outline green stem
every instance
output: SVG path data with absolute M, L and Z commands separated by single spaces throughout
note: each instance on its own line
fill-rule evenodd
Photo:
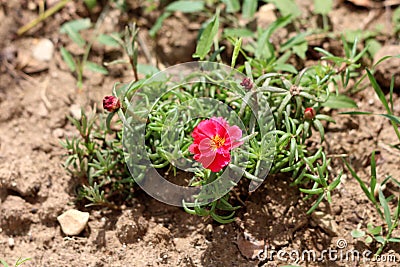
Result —
M 324 31 L 327 32 L 329 31 L 329 25 L 328 18 L 326 14 L 322 14 L 323 26 Z
M 383 218 L 384 220 L 384 216 L 382 212 L 378 203 L 378 202 L 375 201 L 373 202 L 378 213 L 382 220 Z
M 132 68 L 134 76 L 134 80 L 136 83 L 139 79 L 139 78 L 137 70 L 137 66 L 134 61 L 132 57 L 129 57 L 129 62 Z
M 395 122 L 391 121 L 391 123 L 393 127 L 399 141 L 400 141 L 400 132 L 398 128 L 398 127 Z
M 397 228 L 398 224 L 399 215 L 398 212 L 400 201 L 399 199 L 398 202 L 399 200 L 398 206 L 395 213 L 395 219 L 392 224 L 392 225 L 387 234 L 383 243 L 379 248 L 377 252 L 376 251 L 375 256 L 379 256 L 382 252 L 384 248 L 387 244 L 388 243 L 394 229 Z
M 214 39 L 214 45 L 215 51 L 218 51 L 219 49 L 219 44 L 217 39 Z M 217 62 L 221 62 L 222 61 L 220 53 L 219 52 L 216 56 Z
M 377 252 L 376 251 L 375 256 L 379 256 L 382 252 L 385 247 L 389 241 L 387 241 L 391 238 L 392 232 L 397 224 L 397 220 L 396 220 L 393 225 L 389 230 L 385 238 L 383 243 L 379 248 Z
M 76 74 L 77 72 L 77 85 L 79 90 L 82 90 L 83 84 L 83 62 L 78 59 L 77 61 L 79 61 L 77 65 Z
M 207 180 L 207 184 L 208 184 L 216 180 L 217 179 L 217 175 L 216 173 L 211 171 L 209 176 Z
M 29 30 L 34 27 L 38 24 L 54 14 L 63 8 L 67 3 L 71 1 L 72 0 L 62 0 L 53 7 L 47 10 L 42 14 L 27 24 L 19 28 L 17 32 L 18 35 L 22 35 L 23 34 Z

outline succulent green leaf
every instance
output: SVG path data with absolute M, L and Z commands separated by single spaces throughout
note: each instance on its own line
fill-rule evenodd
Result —
M 258 0 L 244 0 L 243 3 L 242 10 L 242 14 L 243 18 L 249 19 L 247 18 L 253 18 L 255 13 L 257 9 Z
M 364 237 L 366 235 L 365 231 L 356 229 L 354 230 L 353 231 L 352 229 L 351 234 L 353 238 L 357 238 Z
M 333 0 L 314 0 L 314 12 L 317 14 L 327 15 L 332 9 L 333 7 Z
M 85 65 L 84 67 L 89 70 L 95 72 L 103 74 L 108 74 L 108 70 L 104 67 L 93 62 L 89 61 L 88 61 L 84 63 L 86 64 Z
M 177 1 L 173 2 L 166 7 L 166 11 L 170 12 L 179 11 L 185 13 L 190 13 L 199 12 L 203 10 L 204 10 L 204 1 L 193 1 L 187 0 L 189 1 L 183 0 L 179 1 Z
M 212 21 L 209 23 L 201 34 L 199 41 L 197 45 L 195 54 L 192 56 L 195 58 L 200 58 L 200 60 L 203 60 L 207 54 L 208 54 L 211 49 L 211 47 L 213 44 L 214 39 L 218 32 L 219 24 L 219 13 L 217 12 Z
M 76 64 L 74 59 L 70 52 L 63 47 L 60 48 L 61 55 L 64 61 L 67 65 L 71 71 L 72 72 L 74 72 L 76 69 Z
M 354 100 L 344 95 L 340 95 L 330 94 L 326 102 L 322 103 L 322 106 L 336 109 L 347 108 L 357 108 L 357 105 Z

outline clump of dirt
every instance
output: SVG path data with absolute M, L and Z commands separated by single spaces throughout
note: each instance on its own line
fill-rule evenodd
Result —
M 193 60 L 192 56 L 195 51 L 197 35 L 198 35 L 199 26 L 198 22 L 191 22 L 188 17 L 178 13 L 177 16 L 173 16 L 166 19 L 163 24 L 157 35 L 156 45 L 157 47 L 157 51 L 163 62 L 166 62 L 171 65 L 183 62 L 187 62 Z
M 400 79 L 399 75 L 397 75 L 400 71 L 400 58 L 395 56 L 399 56 L 400 46 L 398 45 L 388 45 L 382 47 L 375 55 L 374 62 L 376 63 L 385 57 L 389 56 L 393 57 L 388 59 L 377 65 L 375 69 L 375 76 L 380 85 L 389 88 L 392 80 L 392 76 L 394 76 L 394 88 L 396 89 L 400 87 Z
M 32 223 L 32 218 L 31 214 L 32 210 L 32 206 L 21 198 L 16 196 L 11 195 L 7 197 L 5 201 L 2 204 L 0 210 L 2 215 L 0 219 L 0 226 L 6 234 L 11 236 L 16 235 L 23 235 L 27 234 Z
M 147 229 L 147 224 L 146 220 L 142 217 L 141 213 L 133 213 L 132 210 L 125 210 L 118 219 L 116 224 L 117 232 L 117 236 L 119 240 L 122 244 L 131 244 L 140 241 L 146 233 Z

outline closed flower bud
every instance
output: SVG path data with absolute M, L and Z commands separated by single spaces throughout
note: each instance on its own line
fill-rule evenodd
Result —
M 120 107 L 120 102 L 118 98 L 113 96 L 105 96 L 103 100 L 103 108 L 109 112 L 116 112 Z
M 314 108 L 310 107 L 308 108 L 306 108 L 304 112 L 304 118 L 307 120 L 311 120 L 315 118 L 316 114 L 316 112 Z
M 239 84 L 242 86 L 246 89 L 249 90 L 251 90 L 253 86 L 253 84 L 250 78 L 246 77 L 247 78 L 244 78 L 242 82 Z

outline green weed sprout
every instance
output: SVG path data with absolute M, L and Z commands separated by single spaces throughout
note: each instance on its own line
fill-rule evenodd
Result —
M 385 247 L 390 242 L 400 242 L 400 238 L 396 237 L 392 237 L 392 231 L 398 227 L 400 207 L 400 197 L 393 195 L 386 198 L 382 190 L 387 182 L 393 181 L 395 185 L 400 186 L 400 183 L 394 178 L 390 176 L 386 177 L 380 184 L 377 184 L 377 176 L 375 155 L 375 151 L 373 151 L 371 157 L 371 175 L 369 188 L 346 160 L 345 163 L 349 171 L 359 184 L 367 197 L 374 206 L 379 216 L 385 223 L 385 229 L 381 226 L 375 226 L 371 223 L 368 223 L 366 230 L 356 229 L 351 232 L 352 236 L 355 238 L 365 238 L 365 243 L 370 243 L 374 240 L 381 244 L 375 254 L 376 255 L 380 255 Z M 400 117 L 394 115 L 393 102 L 394 76 L 392 78 L 389 93 L 389 103 L 386 99 L 385 95 L 370 70 L 368 68 L 366 72 L 370 82 L 386 113 L 380 114 L 374 114 L 370 112 L 357 111 L 345 112 L 341 114 L 356 115 L 362 115 L 366 116 L 375 115 L 381 116 L 389 119 L 399 142 L 398 144 L 394 144 L 391 146 L 399 150 L 400 150 L 400 134 L 399 130 L 400 122 Z M 389 203 L 397 197 L 397 203 L 394 212 L 390 212 Z M 391 57 L 386 57 L 377 62 L 378 64 Z M 376 197 L 378 194 L 378 200 Z
M 20 257 L 13 266 L 16 267 L 20 266 L 26 262 L 30 260 L 31 260 L 31 258 L 27 258 L 23 259 L 24 258 Z M 1 263 L 4 267 L 8 267 L 11 266 L 7 264 L 4 260 L 0 259 L 0 265 Z
M 382 189 L 387 182 L 393 178 L 389 176 L 381 183 L 377 185 L 376 174 L 376 169 L 375 152 L 373 152 L 371 158 L 371 175 L 370 186 L 368 187 L 356 173 L 349 163 L 345 162 L 346 165 L 353 177 L 357 180 L 366 196 L 373 204 L 377 212 L 386 225 L 386 230 L 381 226 L 374 226 L 371 222 L 368 223 L 366 231 L 360 229 L 356 229 L 351 232 L 351 235 L 355 238 L 365 238 L 366 244 L 370 243 L 374 240 L 381 244 L 380 246 L 374 255 L 379 256 L 388 242 L 400 242 L 400 238 L 396 237 L 392 237 L 392 231 L 398 227 L 400 204 L 400 199 L 397 195 L 397 205 L 393 213 L 390 211 L 389 202 L 396 197 L 393 195 L 386 198 L 383 193 Z M 378 193 L 378 199 L 375 197 L 377 191 Z M 397 181 L 394 182 L 399 185 Z
M 130 175 L 125 163 L 123 149 L 121 144 L 122 140 L 122 131 L 116 131 L 111 128 L 111 121 L 118 112 L 120 116 L 124 116 L 120 108 L 121 102 L 112 102 L 118 99 L 112 96 L 104 98 L 103 105 L 105 110 L 109 111 L 108 116 L 97 114 L 95 108 L 88 115 L 82 108 L 80 120 L 68 116 L 69 120 L 79 132 L 79 136 L 67 139 L 60 144 L 69 152 L 64 156 L 66 159 L 63 167 L 74 177 L 79 180 L 82 185 L 78 190 L 78 199 L 85 199 L 90 202 L 87 206 L 97 205 L 119 210 L 119 206 L 111 202 L 111 198 L 116 202 L 121 202 L 122 199 L 127 200 L 132 197 L 134 182 Z M 100 41 L 104 44 L 112 44 L 113 42 L 123 47 L 129 57 L 131 63 L 135 78 L 134 82 L 138 80 L 137 67 L 137 48 L 136 44 L 137 30 L 136 25 L 133 24 L 126 27 L 124 38 L 123 40 L 117 36 L 100 35 Z M 117 121 L 117 126 L 120 125 L 121 121 Z M 112 62 L 109 64 L 115 64 L 121 62 Z

